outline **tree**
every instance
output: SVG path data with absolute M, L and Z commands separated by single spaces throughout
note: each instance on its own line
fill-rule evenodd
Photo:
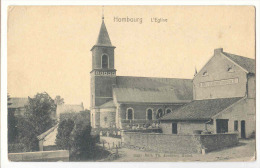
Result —
M 8 115 L 8 143 L 12 143 L 16 140 L 17 140 L 18 131 L 17 128 L 17 121 L 15 115 L 14 116 L 15 111 L 16 110 L 9 108 L 11 104 L 12 106 L 11 98 L 9 94 L 7 94 L 7 99 Z
M 56 99 L 54 100 L 56 105 L 60 105 L 64 104 L 64 100 L 65 99 L 61 98 L 62 97 L 58 95 L 54 98 Z
M 58 132 L 56 136 L 56 144 L 58 148 L 59 149 L 63 149 L 70 150 L 72 142 L 71 137 L 71 133 L 74 127 L 74 121 L 71 119 L 66 119 L 62 120 L 59 124 L 58 128 Z
M 84 155 L 88 155 L 88 154 L 93 152 L 92 148 L 96 147 L 95 146 L 95 142 L 91 135 L 91 126 L 83 121 L 84 120 L 79 120 L 75 125 L 73 130 L 71 134 L 72 136 L 72 153 L 76 153 L 77 154 L 81 157 L 84 157 Z
M 38 93 L 32 98 L 28 97 L 29 100 L 28 105 L 25 106 L 26 112 L 25 110 L 25 115 L 23 118 L 19 119 L 18 126 L 20 136 L 19 136 L 22 143 L 24 143 L 29 151 L 33 151 L 38 149 L 38 143 L 37 136 L 41 134 L 49 129 L 54 126 L 56 122 L 51 116 L 55 113 L 56 109 L 56 106 L 53 99 L 45 92 L 43 93 Z
M 60 122 L 58 128 L 58 132 L 56 138 L 56 144 L 60 150 L 61 149 L 70 150 L 70 155 L 74 157 L 79 158 L 87 156 L 87 157 L 91 157 L 93 153 L 93 149 L 95 148 L 95 144 L 96 140 L 91 135 L 91 128 L 89 120 L 89 111 L 83 111 L 79 113 L 71 113 L 63 114 L 63 116 L 60 116 Z
M 7 94 L 7 106 L 13 105 L 12 104 L 11 100 L 10 102 L 11 98 L 9 94 L 8 92 Z

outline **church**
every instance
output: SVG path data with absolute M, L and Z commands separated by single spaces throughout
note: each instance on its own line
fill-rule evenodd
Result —
M 119 129 L 146 128 L 152 125 L 161 129 L 163 134 L 192 134 L 199 131 L 214 133 L 227 133 L 238 132 L 240 138 L 247 138 L 255 135 L 255 131 L 256 92 L 255 69 L 255 59 L 248 58 L 224 52 L 222 48 L 215 49 L 212 57 L 198 73 L 196 73 L 193 79 L 162 78 L 117 76 L 114 64 L 115 57 L 114 54 L 115 46 L 112 45 L 103 18 L 100 30 L 96 44 L 92 48 L 92 71 L 90 72 L 91 80 L 91 123 L 93 128 L 117 128 Z
M 96 44 L 91 48 L 92 56 L 92 71 L 90 72 L 91 82 L 91 104 L 91 123 L 93 128 L 99 128 L 97 127 L 106 128 L 115 127 L 121 129 L 130 128 L 133 126 L 148 126 L 153 123 L 157 123 L 159 118 L 167 114 L 189 102 L 193 99 L 192 79 L 162 78 L 141 77 L 123 76 L 117 76 L 114 64 L 115 58 L 114 54 L 115 46 L 113 46 L 110 40 L 109 35 L 104 22 L 104 18 L 102 18 L 102 23 Z

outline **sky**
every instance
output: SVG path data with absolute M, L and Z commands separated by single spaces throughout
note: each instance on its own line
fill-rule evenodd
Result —
M 195 68 L 199 71 L 213 55 L 215 48 L 223 48 L 225 52 L 231 53 L 255 59 L 255 9 L 251 6 L 104 6 L 105 23 L 112 43 L 115 47 L 115 68 L 118 76 L 133 76 L 179 78 L 193 78 Z M 85 109 L 90 107 L 90 76 L 92 56 L 90 50 L 96 42 L 101 24 L 102 6 L 10 6 L 8 10 L 8 57 L 8 92 L 11 97 L 32 97 L 36 94 L 46 91 L 53 99 L 57 95 L 62 96 L 67 104 L 79 104 L 83 101 Z M 114 18 L 142 18 L 142 22 L 118 22 Z M 151 22 L 152 18 L 161 18 L 168 21 L 159 23 Z

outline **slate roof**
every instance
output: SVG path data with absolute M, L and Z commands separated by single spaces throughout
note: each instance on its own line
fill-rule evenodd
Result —
M 186 95 L 179 95 L 174 91 L 162 91 L 154 89 L 150 89 L 132 88 L 114 88 L 113 91 L 116 97 L 117 102 L 124 103 L 177 103 L 190 102 L 192 99 L 192 93 L 189 97 Z M 187 97 L 188 97 L 188 99 L 184 99 Z
M 225 109 L 238 101 L 242 99 L 242 97 L 238 97 L 236 98 L 224 98 L 216 99 L 198 100 L 194 100 L 191 102 L 168 114 L 167 114 L 160 119 L 162 120 L 208 120 L 212 118 L 212 117 Z
M 115 95 L 118 102 L 122 102 L 151 103 L 161 103 L 188 102 L 193 99 L 192 80 L 190 79 L 165 78 L 140 77 L 121 76 L 116 76 L 117 84 L 113 91 Z
M 11 105 L 8 105 L 8 108 L 22 108 L 26 105 L 28 104 L 28 98 L 21 98 L 15 97 L 11 97 L 10 101 L 7 103 L 11 103 Z
M 60 115 L 62 113 L 73 112 L 77 112 L 84 111 L 84 107 L 83 104 L 78 104 L 80 105 L 76 104 L 77 105 L 71 104 L 61 104 L 63 105 L 58 105 L 56 111 L 57 115 Z
M 112 99 L 111 101 L 109 101 L 105 103 L 98 107 L 103 108 L 108 108 L 115 107 L 114 102 Z
M 255 59 L 248 58 L 241 56 L 236 55 L 224 52 L 223 53 L 224 55 L 236 63 L 250 73 L 255 73 L 256 67 Z
M 120 88 L 148 88 L 152 89 L 156 88 L 162 90 L 170 90 L 174 88 L 177 89 L 183 89 L 187 91 L 185 92 L 190 92 L 192 95 L 192 79 L 188 79 L 170 78 L 165 78 L 147 77 L 143 77 L 125 76 L 118 76 L 116 77 L 117 87 Z
M 97 45 L 108 46 L 112 46 L 109 36 L 108 32 L 105 25 L 104 20 L 102 20 L 102 22 L 100 30 L 96 44 Z

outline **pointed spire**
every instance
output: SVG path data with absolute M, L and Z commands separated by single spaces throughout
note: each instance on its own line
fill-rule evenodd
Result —
M 102 22 L 104 19 L 104 6 L 102 6 Z
M 109 36 L 108 32 L 105 25 L 104 18 L 104 8 L 102 8 L 102 22 L 100 30 L 96 44 L 97 45 L 99 45 L 112 46 Z

